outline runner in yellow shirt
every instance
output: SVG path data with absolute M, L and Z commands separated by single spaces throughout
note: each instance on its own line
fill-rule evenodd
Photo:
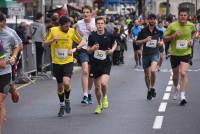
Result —
M 180 8 L 179 11 L 178 17 L 178 21 L 176 21 L 170 24 L 164 34 L 164 39 L 166 42 L 170 42 L 169 50 L 170 56 L 170 60 L 173 73 L 173 77 L 174 93 L 173 98 L 176 99 L 179 97 L 179 90 L 180 92 L 180 100 L 181 98 L 180 105 L 182 106 L 186 104 L 187 102 L 185 95 L 186 89 L 188 86 L 188 74 L 187 76 L 188 71 L 192 58 L 191 56 L 192 52 L 192 39 L 195 38 L 195 28 L 194 24 L 188 21 L 187 22 L 188 14 L 188 10 L 184 8 Z
M 51 28 L 46 38 L 45 42 L 45 46 L 49 46 L 50 44 L 53 69 L 53 75 L 56 77 L 58 89 L 58 95 L 60 102 L 60 109 L 58 114 L 58 118 L 64 116 L 64 111 L 69 114 L 71 111 L 70 102 L 69 98 L 71 87 L 71 77 L 73 70 L 73 54 L 76 50 L 77 49 L 82 47 L 85 43 L 85 42 L 73 28 L 70 28 L 71 22 L 69 18 L 65 16 L 64 16 L 60 18 L 59 22 L 60 26 L 55 27 Z M 77 43 L 78 44 L 77 48 L 72 48 L 72 45 L 73 41 Z

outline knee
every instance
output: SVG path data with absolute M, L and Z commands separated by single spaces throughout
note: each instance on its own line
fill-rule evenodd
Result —
M 89 75 L 88 70 L 89 69 L 84 69 L 82 72 L 83 77 L 84 76 L 88 76 Z
M 181 70 L 180 75 L 182 78 L 186 76 L 188 74 L 184 71 L 182 71 Z
M 106 87 L 107 86 L 107 82 L 102 82 L 101 85 L 102 87 Z

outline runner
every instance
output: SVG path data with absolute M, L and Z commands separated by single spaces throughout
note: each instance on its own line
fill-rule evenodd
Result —
M 102 108 L 104 108 L 104 109 L 108 108 L 108 103 L 107 92 L 109 77 L 112 63 L 111 59 L 111 55 L 114 51 L 117 45 L 117 44 L 112 35 L 112 34 L 109 33 L 105 31 L 105 21 L 104 17 L 100 16 L 95 19 L 96 26 L 97 28 L 97 32 L 92 32 L 90 35 L 88 39 L 88 51 L 91 55 L 91 63 L 90 77 L 94 78 L 95 92 L 98 103 L 98 104 L 95 110 L 95 113 L 98 114 L 102 112 Z
M 164 40 L 167 42 L 171 41 L 170 42 L 170 60 L 173 73 L 173 78 L 174 94 L 173 98 L 177 100 L 179 93 L 179 91 L 180 90 L 180 99 L 181 99 L 180 104 L 182 106 L 186 104 L 187 102 L 185 95 L 186 90 L 188 86 L 188 75 L 187 75 L 190 64 L 192 58 L 191 57 L 192 49 L 191 51 L 192 43 L 192 38 L 194 38 L 196 34 L 195 33 L 195 28 L 194 24 L 188 21 L 187 22 L 188 14 L 188 10 L 185 8 L 180 8 L 178 14 L 178 21 L 176 21 L 170 24 L 164 34 Z M 180 84 L 180 89 L 179 89 L 179 86 Z
M 142 58 L 143 67 L 144 71 L 145 78 L 145 82 L 148 90 L 147 95 L 147 99 L 151 101 L 152 97 L 156 97 L 156 91 L 154 85 L 155 85 L 156 77 L 156 73 L 157 67 L 159 60 L 160 56 L 159 47 L 162 47 L 163 43 L 163 41 L 160 37 L 159 31 L 156 27 L 156 15 L 154 14 L 150 14 L 148 17 L 149 25 L 142 29 L 142 30 L 139 34 L 136 43 L 138 43 L 138 45 L 143 45 Z
M 49 33 L 45 41 L 45 46 L 50 46 L 51 48 L 51 52 L 53 68 L 53 74 L 56 78 L 57 82 L 57 88 L 58 95 L 60 102 L 60 109 L 58 113 L 58 117 L 60 117 L 64 116 L 64 112 L 65 110 L 67 114 L 71 112 L 70 102 L 69 95 L 70 97 L 71 85 L 71 77 L 73 70 L 73 54 L 76 50 L 76 48 L 75 48 L 73 49 L 72 50 L 72 45 L 73 41 L 79 44 L 77 48 L 80 48 L 85 44 L 85 42 L 74 29 L 75 28 L 70 28 L 71 24 L 71 20 L 66 16 L 62 16 L 59 21 L 60 26 L 54 27 L 51 28 Z
M 164 32 L 166 29 L 165 30 L 163 20 L 159 20 L 157 25 L 157 29 L 158 29 L 160 34 L 160 38 L 163 39 Z M 160 59 L 158 63 L 158 67 L 157 70 L 160 71 L 163 61 L 164 57 L 164 46 L 162 46 L 159 48 L 160 54 Z
M 10 91 L 9 91 L 11 94 L 11 98 L 14 103 L 17 103 L 19 100 L 19 92 L 17 91 L 15 82 L 17 70 L 17 65 L 19 61 L 21 56 L 21 52 L 20 52 L 19 52 L 16 58 L 16 60 L 14 64 L 12 66 L 12 80 L 10 84 Z M 4 23 L 4 30 L 5 30 L 13 36 L 15 40 L 15 44 L 17 44 L 19 46 L 20 50 L 21 51 L 23 48 L 22 40 L 21 39 L 15 31 L 16 30 L 14 30 L 10 28 L 6 25 L 6 20 Z
M 90 68 L 88 64 L 89 62 L 89 56 L 87 50 L 87 48 L 88 44 L 86 43 L 81 49 L 77 51 L 77 57 L 81 64 L 82 70 L 82 76 L 81 78 L 82 82 L 83 94 L 83 98 L 81 102 L 82 103 L 87 104 L 91 104 L 93 103 L 92 100 L 91 90 L 93 82 L 91 78 L 89 78 L 89 68 Z M 91 7 L 86 5 L 82 9 L 83 15 L 83 19 L 78 21 L 76 25 L 76 28 L 80 35 L 87 41 L 88 39 L 89 34 L 93 31 L 96 31 L 95 20 L 94 18 L 91 18 L 92 14 L 92 9 Z
M 134 24 L 131 30 L 131 37 L 133 40 L 134 57 L 135 61 L 135 65 L 134 67 L 136 68 L 141 67 L 141 46 L 136 44 L 136 41 L 138 37 L 139 31 L 140 33 L 142 29 L 141 27 L 138 19 L 135 19 L 133 23 L 134 23 Z
M 9 85 L 11 81 L 11 75 L 12 71 L 11 68 L 11 64 L 14 64 L 16 60 L 17 55 L 19 51 L 19 46 L 16 46 L 19 44 L 16 44 L 15 39 L 12 34 L 5 30 L 6 16 L 5 18 L 4 14 L 0 13 L 0 134 L 5 118 L 6 111 L 5 108 L 5 101 L 4 103 L 7 94 L 8 94 L 10 88 Z

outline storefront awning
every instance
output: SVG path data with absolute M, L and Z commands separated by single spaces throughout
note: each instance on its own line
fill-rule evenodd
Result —
M 9 5 L 15 2 L 16 1 L 10 0 L 0 0 L 0 7 L 4 7 L 3 8 L 7 7 L 7 5 Z
M 17 2 L 22 3 L 32 3 L 34 1 L 32 0 L 16 0 Z

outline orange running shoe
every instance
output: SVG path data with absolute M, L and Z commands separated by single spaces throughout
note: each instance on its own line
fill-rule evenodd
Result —
M 18 103 L 19 99 L 19 94 L 17 90 L 15 85 L 11 85 L 11 93 L 10 91 L 11 95 L 11 96 L 13 103 Z

